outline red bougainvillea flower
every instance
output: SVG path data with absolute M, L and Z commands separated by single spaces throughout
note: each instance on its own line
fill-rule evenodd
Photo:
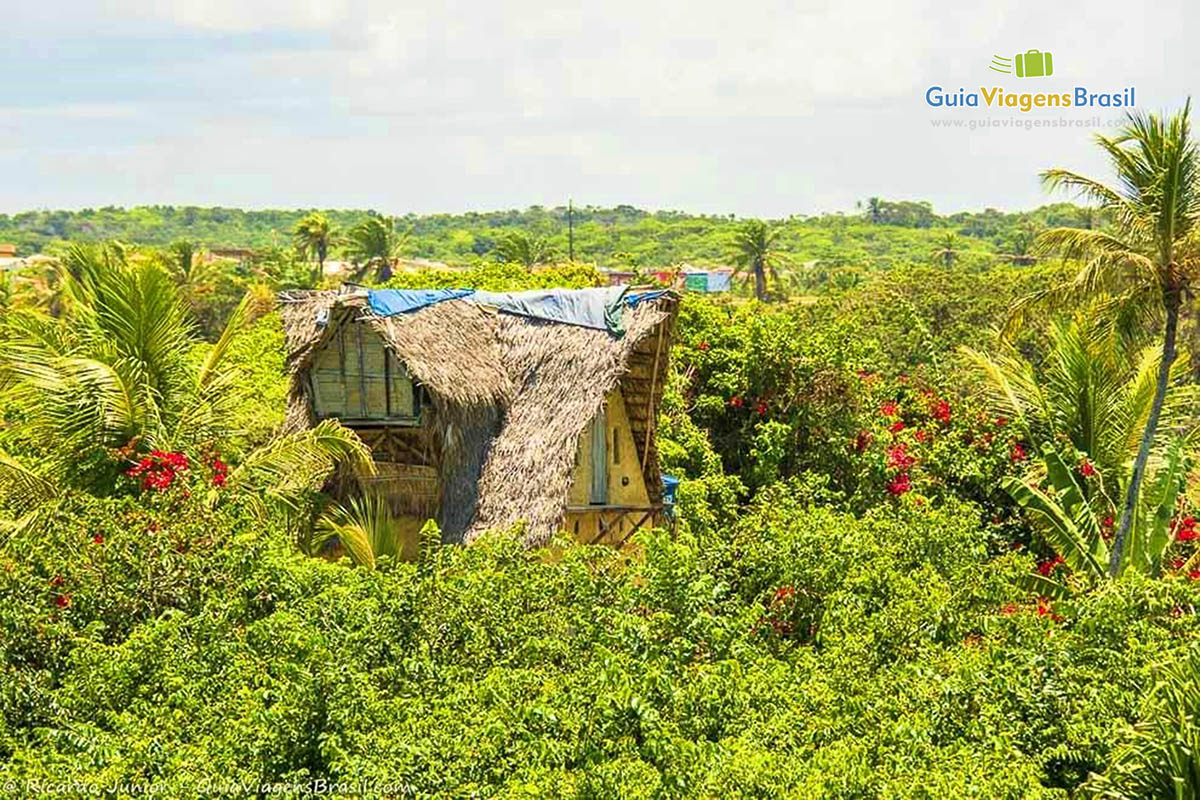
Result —
M 1188 578 L 1193 581 L 1200 580 L 1200 570 L 1193 570 L 1188 573 Z
M 1037 565 L 1037 570 L 1043 577 L 1047 577 L 1051 575 L 1059 565 L 1063 565 L 1064 561 L 1061 556 L 1056 556 L 1052 559 L 1042 562 Z
M 901 471 L 906 471 L 915 463 L 916 459 L 907 452 L 907 445 L 903 443 L 899 443 L 888 448 L 887 453 L 887 465 L 889 469 Z
M 887 429 L 893 434 L 901 432 L 905 427 L 905 423 L 901 420 L 897 420 Z
M 1175 558 L 1170 564 L 1170 568 L 1174 570 L 1182 569 L 1185 564 L 1185 560 L 1181 558 Z
M 894 417 L 898 415 L 898 407 L 896 403 L 892 401 L 887 401 L 880 406 L 880 413 L 886 417 Z
M 1007 417 L 1001 416 L 997 416 L 994 422 L 997 427 L 1003 427 L 1007 425 L 1009 421 Z
M 214 487 L 221 488 L 225 486 L 227 481 L 228 466 L 221 461 L 219 457 L 214 456 L 212 464 L 213 473 L 212 484 Z
M 900 496 L 910 491 L 912 487 L 910 478 L 907 473 L 899 473 L 892 478 L 886 485 L 887 491 L 894 496 Z
M 951 418 L 951 408 L 948 402 L 943 399 L 938 399 L 932 404 L 930 414 L 939 423 L 944 425 L 949 423 Z
M 697 349 L 701 351 L 705 351 L 709 350 L 710 346 L 707 341 L 702 341 L 697 345 Z
M 768 407 L 766 403 L 761 401 L 757 404 L 756 409 L 757 413 L 761 416 L 765 416 L 768 410 Z
M 1015 463 L 1016 462 L 1025 461 L 1028 457 L 1024 448 L 1020 442 L 1014 442 L 1011 447 L 1009 456 L 1011 461 Z
M 869 447 L 873 440 L 873 433 L 862 429 L 857 435 L 854 441 L 853 448 L 858 454 L 862 454 Z
M 915 432 L 914 436 L 917 442 L 924 443 L 928 441 L 931 437 L 924 429 L 919 429 Z
M 1195 530 L 1197 521 L 1194 516 L 1189 515 L 1177 520 L 1173 522 L 1176 532 L 1176 539 L 1182 541 L 1191 541 L 1200 538 L 1200 534 Z
M 126 475 L 132 477 L 136 477 L 152 469 L 155 465 L 154 459 L 147 457 L 142 459 L 135 465 L 131 467 L 126 471 Z
M 55 604 L 59 609 L 64 609 L 70 606 L 71 600 L 70 595 L 64 594 L 58 594 L 55 599 Z
M 736 395 L 730 398 L 729 403 L 732 407 L 741 408 L 744 404 L 743 399 L 739 396 Z
M 97 533 L 92 536 L 92 542 L 96 544 L 103 544 L 105 540 L 101 534 Z
M 143 490 L 164 490 L 172 484 L 178 472 L 189 470 L 189 460 L 183 452 L 166 452 L 155 449 L 147 456 L 126 471 L 126 475 L 133 477 L 141 477 Z
M 1009 603 L 1002 607 L 1001 612 L 1002 616 L 1011 616 L 1018 612 L 1018 608 L 1015 604 Z
M 55 588 L 62 586 L 65 582 L 64 578 L 60 575 L 55 574 L 50 580 L 49 583 L 50 587 Z
M 773 595 L 772 603 L 778 605 L 786 602 L 792 599 L 795 593 L 794 587 L 787 585 L 783 585 L 776 589 Z
M 1081 461 L 1079 469 L 1082 476 L 1086 478 L 1092 477 L 1097 473 L 1094 466 L 1085 456 Z
M 163 459 L 165 464 L 176 470 L 181 471 L 189 469 L 189 462 L 187 456 L 181 452 L 171 452 L 163 454 Z

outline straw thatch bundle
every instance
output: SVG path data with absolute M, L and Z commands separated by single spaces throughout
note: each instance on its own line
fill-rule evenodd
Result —
M 435 409 L 432 419 L 439 440 L 440 524 L 446 541 L 469 541 L 487 529 L 508 527 L 525 520 L 525 543 L 530 547 L 545 543 L 562 525 L 581 435 L 612 389 L 629 381 L 640 381 L 639 395 L 626 399 L 639 448 L 648 455 L 643 466 L 650 490 L 659 485 L 652 419 L 666 373 L 666 356 L 677 300 L 670 294 L 625 310 L 625 336 L 615 337 L 607 332 L 495 313 L 465 301 L 449 300 L 406 314 L 382 318 L 371 313 L 360 295 L 329 292 L 294 292 L 281 294 L 281 311 L 287 336 L 289 370 L 292 377 L 287 423 L 299 427 L 313 423 L 307 373 L 314 351 L 336 326 L 356 317 L 367 320 L 430 393 Z
M 538 322 L 509 316 L 500 319 L 500 332 L 505 370 L 517 381 L 518 391 L 506 410 L 504 427 L 493 443 L 480 480 L 480 499 L 476 518 L 466 537 L 468 541 L 486 530 L 527 521 L 526 544 L 543 545 L 562 524 L 573 474 L 577 448 L 585 427 L 602 408 L 606 395 L 614 388 L 626 368 L 633 345 L 662 322 L 667 313 L 645 303 L 625 313 L 626 335 L 617 339 L 603 331 Z

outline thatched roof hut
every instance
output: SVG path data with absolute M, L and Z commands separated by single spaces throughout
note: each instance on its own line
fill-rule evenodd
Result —
M 287 291 L 280 295 L 291 379 L 287 423 L 292 428 L 312 425 L 321 415 L 314 406 L 314 393 L 326 393 L 314 379 L 314 357 L 338 343 L 343 377 L 346 370 L 345 332 L 353 326 L 375 332 L 388 352 L 388 378 L 372 378 L 374 388 L 403 372 L 419 387 L 411 419 L 400 425 L 372 418 L 367 397 L 380 389 L 364 387 L 351 402 L 361 403 L 363 420 L 341 420 L 359 431 L 379 461 L 392 465 L 389 495 L 404 512 L 437 518 L 446 541 L 469 541 L 484 531 L 525 523 L 525 543 L 531 546 L 543 544 L 564 526 L 584 432 L 614 396 L 622 406 L 630 440 L 649 502 L 647 517 L 655 511 L 661 492 L 654 424 L 664 384 L 678 300 L 672 293 L 631 294 L 623 312 L 624 334 L 502 313 L 465 299 L 447 300 L 406 313 L 383 316 L 373 310 L 363 291 Z M 634 506 L 609 503 L 590 510 L 623 509 L 627 514 Z M 356 353 L 361 370 L 363 349 Z

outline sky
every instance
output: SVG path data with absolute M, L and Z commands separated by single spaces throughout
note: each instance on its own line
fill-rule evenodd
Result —
M 1105 178 L 1107 171 L 1087 128 L 935 127 L 934 120 L 1120 119 L 1120 108 L 1022 114 L 1009 109 L 934 109 L 925 102 L 929 87 L 1048 92 L 1114 92 L 1133 86 L 1141 110 L 1177 109 L 1200 84 L 1200 49 L 1185 38 L 1200 22 L 1196 0 L 1162 0 L 1146 7 L 1108 0 L 966 4 L 916 0 L 813 2 L 607 0 L 589 4 L 502 0 L 424 3 L 398 0 L 36 0 L 7 4 L 0 32 L 0 214 L 32 209 L 166 204 L 258 208 L 371 208 L 393 215 L 579 204 L 772 217 L 847 211 L 866 197 L 930 200 L 937 211 L 1030 208 L 1055 199 L 1040 188 L 1038 171 L 1056 165 Z M 1054 76 L 1020 79 L 988 70 L 993 55 L 1009 56 L 1032 49 L 1053 53 Z

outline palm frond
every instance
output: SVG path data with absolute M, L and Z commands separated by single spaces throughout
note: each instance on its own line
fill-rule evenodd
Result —
M 9 519 L 0 518 L 0 532 L 9 533 L 27 529 L 45 521 L 46 505 L 59 496 L 61 489 L 56 482 L 0 449 L 0 507 L 18 515 Z
M 249 317 L 254 300 L 253 295 L 248 292 L 242 298 L 231 314 L 224 327 L 220 336 L 209 352 L 196 377 L 196 385 L 202 389 L 218 374 L 218 370 L 222 362 L 237 334 L 244 328 Z
M 347 505 L 336 504 L 318 519 L 314 540 L 318 547 L 334 539 L 343 546 L 354 564 L 371 569 L 376 568 L 378 557 L 387 556 L 398 558 L 405 554 L 405 542 L 399 521 L 393 514 L 385 497 L 377 493 L 369 493 L 363 496 L 352 498 Z
M 960 355 L 984 378 L 983 390 L 988 408 L 997 416 L 1004 416 L 1014 421 L 1030 441 L 1040 437 L 1040 419 L 1044 414 L 1048 404 L 1043 393 L 1036 380 L 1032 365 L 1012 355 L 991 356 L 963 345 L 959 350 Z
M 374 474 L 374 466 L 369 450 L 353 431 L 332 420 L 324 420 L 314 428 L 281 436 L 249 453 L 243 461 L 228 474 L 227 485 L 230 489 L 238 489 L 257 501 L 256 509 L 264 513 L 269 504 L 294 509 L 306 494 L 318 490 L 340 465 L 364 475 Z

